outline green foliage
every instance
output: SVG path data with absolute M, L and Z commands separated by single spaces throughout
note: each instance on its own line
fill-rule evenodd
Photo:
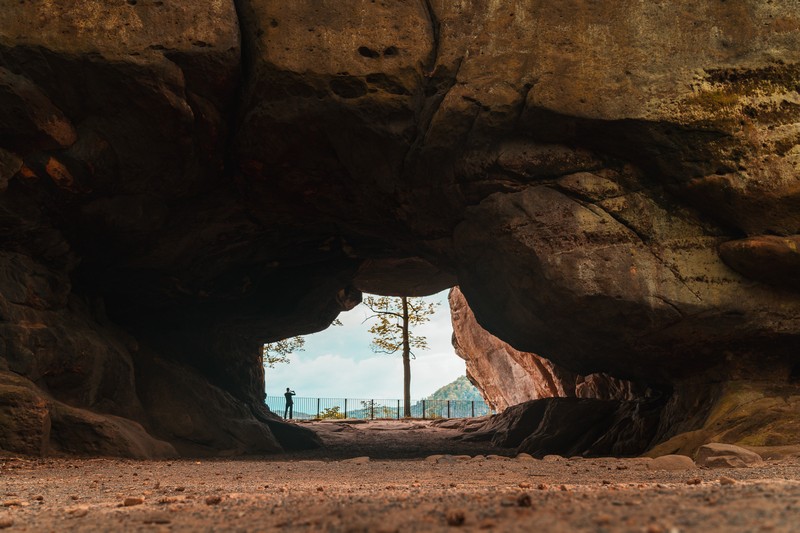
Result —
M 408 327 L 408 341 L 410 349 L 427 349 L 427 339 L 423 336 L 413 334 L 412 328 L 429 321 L 431 316 L 435 313 L 437 303 L 425 302 L 424 298 L 404 297 L 365 296 L 363 302 L 374 314 L 366 320 L 374 319 L 375 321 L 368 331 L 374 336 L 371 346 L 374 352 L 393 354 L 403 349 L 404 327 Z M 404 299 L 407 303 L 408 311 L 408 323 L 404 326 L 404 314 L 403 303 Z
M 391 354 L 401 351 L 403 359 L 404 373 L 403 385 L 404 409 L 404 416 L 411 417 L 410 406 L 410 360 L 414 355 L 412 349 L 427 349 L 427 339 L 423 336 L 414 334 L 411 328 L 429 321 L 431 316 L 435 313 L 436 303 L 427 302 L 421 298 L 406 297 L 366 296 L 362 303 L 374 313 L 365 320 L 376 320 L 368 331 L 373 337 L 371 347 L 374 352 L 378 352 Z
M 478 389 L 470 382 L 466 376 L 461 376 L 451 383 L 440 388 L 426 399 L 433 400 L 455 400 L 482 401 L 483 399 Z
M 361 401 L 362 411 L 365 417 L 372 416 L 377 419 L 394 419 L 397 415 L 397 409 L 384 405 L 376 405 L 371 401 Z
M 340 413 L 340 406 L 334 406 L 332 407 L 323 409 L 319 416 L 320 419 L 344 419 L 345 415 L 342 413 Z
M 305 341 L 303 337 L 299 336 L 281 340 L 271 343 L 264 344 L 262 348 L 262 360 L 265 367 L 274 369 L 274 365 L 280 363 L 289 363 L 291 354 L 304 349 Z

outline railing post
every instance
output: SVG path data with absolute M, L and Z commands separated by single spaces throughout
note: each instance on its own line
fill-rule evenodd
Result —
M 400 401 L 398 398 L 397 403 L 397 418 L 399 421 L 400 417 Z
M 348 416 L 348 409 L 347 404 L 347 400 L 345 397 L 344 402 L 344 414 L 345 420 Z
M 451 417 L 450 404 L 450 400 L 447 400 L 447 418 L 449 418 Z
M 374 420 L 374 399 L 371 399 L 370 402 L 370 419 L 373 420 Z
M 474 419 L 475 415 L 475 402 L 473 399 L 472 404 L 472 416 Z
M 321 418 L 320 417 L 320 398 L 317 398 L 317 419 Z
M 426 400 L 423 399 L 422 402 L 422 419 L 425 419 L 426 417 Z

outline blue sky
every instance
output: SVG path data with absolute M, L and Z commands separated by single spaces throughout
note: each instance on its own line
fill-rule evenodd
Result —
M 338 317 L 344 326 L 332 326 L 322 332 L 307 336 L 304 350 L 291 355 L 290 364 L 277 364 L 274 369 L 266 369 L 267 394 L 272 396 L 282 394 L 286 387 L 292 387 L 299 397 L 364 398 L 387 399 L 402 398 L 402 359 L 400 355 L 374 354 L 370 348 L 371 336 L 367 331 L 371 323 L 362 323 L 371 313 L 362 304 Z M 417 358 L 411 361 L 411 395 L 413 400 L 426 397 L 442 386 L 465 374 L 465 362 L 455 354 L 451 344 L 452 329 L 447 301 L 447 290 L 425 299 L 440 303 L 431 321 L 417 328 L 416 333 L 427 336 L 429 349 L 417 351 Z

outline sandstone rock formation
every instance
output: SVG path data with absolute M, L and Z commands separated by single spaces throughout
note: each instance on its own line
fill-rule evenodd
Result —
M 800 311 L 793 244 L 800 234 L 800 21 L 795 0 L 720 2 L 710 0 L 523 2 L 249 0 L 155 1 L 56 0 L 48 2 L 0 1 L 0 371 L 31 381 L 30 394 L 3 377 L 4 400 L 27 436 L 12 444 L 40 454 L 48 425 L 39 397 L 98 414 L 129 419 L 179 449 L 230 452 L 278 450 L 276 437 L 291 432 L 264 413 L 259 343 L 319 330 L 360 300 L 359 287 L 385 293 L 426 293 L 458 283 L 482 327 L 521 351 L 536 353 L 577 375 L 606 373 L 658 392 L 666 402 L 654 442 L 685 433 L 782 445 L 798 435 L 787 409 L 756 425 L 743 423 L 736 406 L 747 409 L 744 389 L 766 405 L 796 396 Z M 194 406 L 191 397 L 212 398 L 208 405 Z
M 625 401 L 567 398 L 553 398 L 530 401 L 512 406 L 500 414 L 493 416 L 482 426 L 464 435 L 463 439 L 470 441 L 490 440 L 497 446 L 516 448 L 520 453 L 527 453 L 540 458 L 552 454 L 567 456 L 617 456 L 636 455 L 646 448 L 655 435 L 659 420 L 659 407 L 657 403 L 638 401 Z
M 712 468 L 743 468 L 763 465 L 763 459 L 756 453 L 740 447 L 728 444 L 714 443 L 710 443 L 702 446 L 698 449 L 696 456 L 697 465 Z
M 556 397 L 573 397 L 609 400 L 631 400 L 645 396 L 646 390 L 640 390 L 634 383 L 602 374 L 581 376 L 567 370 L 538 355 L 517 350 L 481 327 L 477 322 L 465 298 L 456 286 L 450 291 L 449 298 L 453 330 L 453 345 L 457 354 L 466 361 L 467 376 L 479 389 L 484 397 L 495 410 L 502 411 L 510 406 L 537 399 Z

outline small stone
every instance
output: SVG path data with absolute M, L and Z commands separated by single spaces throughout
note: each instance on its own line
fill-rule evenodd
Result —
M 647 464 L 647 468 L 650 470 L 665 470 L 672 471 L 694 469 L 696 466 L 693 460 L 687 456 L 679 455 L 666 455 L 654 459 Z
M 646 532 L 647 533 L 665 533 L 665 529 L 657 525 L 652 525 L 652 524 L 647 527 Z
M 123 502 L 123 505 L 126 507 L 134 506 L 143 504 L 144 503 L 144 499 L 140 497 L 126 497 Z
M 560 490 L 563 491 L 568 491 L 568 489 L 566 485 L 562 484 L 561 486 L 560 484 Z
M 549 488 L 547 484 L 543 483 L 539 483 L 537 486 L 537 489 L 540 490 L 546 490 Z
M 185 487 L 181 486 L 177 487 L 174 490 L 178 492 L 182 492 L 186 490 Z
M 367 456 L 363 456 L 340 461 L 343 463 L 360 465 L 369 463 L 371 459 Z
M 160 504 L 169 504 L 174 503 L 178 501 L 178 499 L 174 497 L 163 497 L 157 502 Z
M 167 524 L 171 523 L 171 518 L 167 515 L 163 513 L 155 513 L 144 516 L 142 520 L 144 524 Z
M 9 517 L 4 517 L 0 518 L 0 529 L 4 529 L 12 527 L 14 523 L 13 519 Z
M 458 527 L 464 524 L 466 518 L 465 513 L 461 510 L 451 510 L 446 513 L 446 520 L 448 525 L 454 527 Z
M 535 460 L 535 459 L 532 455 L 522 452 L 524 453 L 519 453 L 515 458 L 518 460 L 522 460 L 526 461 L 531 460 Z
M 444 455 L 438 454 L 434 455 L 426 456 L 425 461 L 428 462 L 432 462 L 436 463 L 437 462 L 444 457 Z
M 19 500 L 8 500 L 3 502 L 3 506 L 6 507 L 13 507 L 22 506 L 22 502 Z
M 695 477 L 688 480 L 685 482 L 689 485 L 697 485 L 701 484 L 702 480 L 699 478 Z
M 531 488 L 531 483 L 527 482 L 520 482 L 518 485 L 519 487 L 524 489 Z
M 44 500 L 44 497 L 40 495 L 39 495 L 35 497 L 35 500 L 41 502 Z
M 87 506 L 80 506 L 67 510 L 67 514 L 77 518 L 86 516 L 89 510 Z
M 320 486 L 319 486 L 315 489 L 319 492 L 323 492 L 324 491 L 324 487 Z
M 736 480 L 726 476 L 722 476 L 719 480 L 720 485 L 732 485 L 737 483 L 737 481 Z
M 216 495 L 212 495 L 205 498 L 205 503 L 208 505 L 215 505 L 219 504 L 222 500 L 221 496 Z
M 594 518 L 594 522 L 599 525 L 608 525 L 612 522 L 612 518 L 610 515 L 606 514 L 599 514 Z
M 562 461 L 565 459 L 564 458 L 558 455 L 545 455 L 542 460 L 545 462 L 557 462 Z
M 529 494 L 523 493 L 517 497 L 516 502 L 517 506 L 522 507 L 532 507 L 532 500 Z
M 760 455 L 744 448 L 730 444 L 716 443 L 710 443 L 700 447 L 697 452 L 697 465 L 711 468 L 745 468 L 763 465 L 763 461 Z

